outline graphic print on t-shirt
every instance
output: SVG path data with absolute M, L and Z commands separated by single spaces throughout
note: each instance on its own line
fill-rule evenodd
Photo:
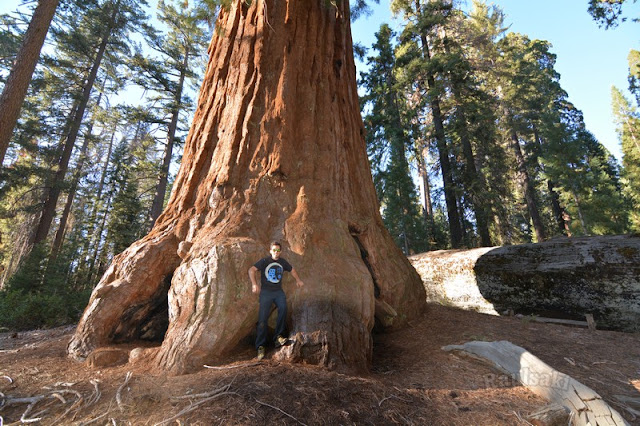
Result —
M 266 267 L 265 270 L 266 279 L 270 282 L 276 284 L 280 283 L 283 275 L 283 269 L 281 265 L 277 262 L 273 262 Z

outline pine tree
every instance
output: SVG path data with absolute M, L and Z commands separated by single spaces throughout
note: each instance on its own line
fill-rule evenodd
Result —
M 104 57 L 113 35 L 123 38 L 146 17 L 140 10 L 140 4 L 145 5 L 147 1 L 137 2 L 126 0 L 106 0 L 96 9 L 89 9 L 89 13 L 85 17 L 88 27 L 76 27 L 75 31 L 87 31 L 98 36 L 96 49 L 91 61 L 90 68 L 83 82 L 80 96 L 75 100 L 72 112 L 68 117 L 60 146 L 61 150 L 56 172 L 52 177 L 47 189 L 40 220 L 31 239 L 32 245 L 43 241 L 47 238 L 56 209 L 58 199 L 68 169 L 69 163 L 80 129 L 91 93 Z
M 469 61 L 477 87 L 467 101 L 468 118 L 474 138 L 477 162 L 481 175 L 486 180 L 486 190 L 483 195 L 491 211 L 491 238 L 503 245 L 518 241 L 517 234 L 512 219 L 516 215 L 514 211 L 517 201 L 514 197 L 513 179 L 509 177 L 514 175 L 511 152 L 498 127 L 500 108 L 499 72 L 495 71 L 500 59 L 498 43 L 507 29 L 504 24 L 504 13 L 496 6 L 490 6 L 475 0 L 467 18 L 461 22 L 460 39 L 465 51 L 465 58 Z
M 541 196 L 538 191 L 539 183 L 539 146 L 535 130 L 545 110 L 555 108 L 554 103 L 565 95 L 557 83 L 559 76 L 554 69 L 555 57 L 549 50 L 549 45 L 546 41 L 532 40 L 519 34 L 510 33 L 498 43 L 501 54 L 499 87 L 500 99 L 503 131 L 508 139 L 514 156 L 520 190 L 525 201 L 529 218 L 533 226 L 537 241 L 544 241 L 547 237 L 547 227 L 542 213 Z
M 416 192 L 407 161 L 407 145 L 411 145 L 407 130 L 407 121 L 403 114 L 404 107 L 402 94 L 399 90 L 395 75 L 395 58 L 393 50 L 393 31 L 384 23 L 376 34 L 376 43 L 372 46 L 377 55 L 368 58 L 369 72 L 361 74 L 361 84 L 367 91 L 362 100 L 362 108 L 371 110 L 364 119 L 367 130 L 367 141 L 374 164 L 374 180 L 377 184 L 378 195 L 383 209 L 383 221 L 398 245 L 407 254 L 426 249 L 423 222 L 420 218 Z
M 407 67 L 409 73 L 413 74 L 415 85 L 424 107 L 429 108 L 433 124 L 433 131 L 432 136 L 436 143 L 443 183 L 451 242 L 452 247 L 457 248 L 463 244 L 463 234 L 457 194 L 458 187 L 450 142 L 445 131 L 445 124 L 446 118 L 442 106 L 442 98 L 445 91 L 441 78 L 443 59 L 441 55 L 442 51 L 437 44 L 441 42 L 437 35 L 438 30 L 450 16 L 452 9 L 452 5 L 444 1 L 428 1 L 424 4 L 419 0 L 412 2 L 402 0 L 393 0 L 392 9 L 403 16 L 406 25 L 400 37 L 401 42 L 399 60 L 403 61 L 403 67 Z
M 144 57 L 141 53 L 137 54 L 132 62 L 132 67 L 137 75 L 136 82 L 147 90 L 155 92 L 156 96 L 151 96 L 149 100 L 157 111 L 159 121 L 166 122 L 166 139 L 162 163 L 159 170 L 155 193 L 149 216 L 149 225 L 152 226 L 163 209 L 165 199 L 170 166 L 180 118 L 191 106 L 191 102 L 185 95 L 185 80 L 195 81 L 199 76 L 198 70 L 204 62 L 200 62 L 210 36 L 209 32 L 204 30 L 199 7 L 186 8 L 184 5 L 178 8 L 161 0 L 158 4 L 158 20 L 167 27 L 167 35 L 159 34 L 152 28 L 148 27 L 147 36 L 147 43 L 160 57 Z
M 612 87 L 613 111 L 617 127 L 618 136 L 621 142 L 623 155 L 622 163 L 624 168 L 623 177 L 624 187 L 625 193 L 630 200 L 631 205 L 630 214 L 633 230 L 640 231 L 640 115 L 637 110 L 624 96 L 620 90 Z
M 111 162 L 114 167 L 109 177 L 113 200 L 112 207 L 109 214 L 105 244 L 109 251 L 110 257 L 123 251 L 134 241 L 141 236 L 144 229 L 144 220 L 143 209 L 139 199 L 138 188 L 132 172 L 133 160 L 129 150 L 129 142 L 123 139 L 114 151 Z

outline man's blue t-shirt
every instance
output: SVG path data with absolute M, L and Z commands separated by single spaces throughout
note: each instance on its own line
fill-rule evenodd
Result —
M 281 258 L 275 260 L 271 257 L 266 257 L 253 264 L 261 273 L 261 289 L 268 290 L 278 290 L 282 288 L 281 283 L 284 271 L 290 272 L 293 268 L 285 259 Z

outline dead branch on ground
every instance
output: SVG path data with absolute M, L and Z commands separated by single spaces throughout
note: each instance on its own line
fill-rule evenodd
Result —
M 121 412 L 124 411 L 122 404 L 121 392 L 126 386 L 130 380 L 132 376 L 132 372 L 127 372 L 124 383 L 117 390 L 115 399 L 119 409 Z
M 180 417 L 193 411 L 200 406 L 212 400 L 225 395 L 240 395 L 235 392 L 229 391 L 231 384 L 229 384 L 224 386 L 209 393 L 211 396 L 206 397 L 196 402 L 191 403 L 190 405 L 175 415 L 156 424 L 153 426 L 158 426 L 165 425 Z M 187 396 L 191 398 L 197 397 L 196 395 Z M 206 395 L 204 394 L 198 394 L 201 395 Z
M 277 407 L 261 401 L 257 399 L 255 399 L 256 402 L 262 405 L 269 407 L 278 411 L 302 425 L 307 426 L 307 425 L 288 413 Z

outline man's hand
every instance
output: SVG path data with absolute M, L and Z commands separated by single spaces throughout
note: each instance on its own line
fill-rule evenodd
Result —
M 252 293 L 256 294 L 259 292 L 259 288 L 256 281 L 255 275 L 258 270 L 255 266 L 251 266 L 249 270 L 248 271 L 249 278 L 252 284 Z
M 298 288 L 300 288 L 304 286 L 304 284 L 302 280 L 300 278 L 295 268 L 292 268 L 291 273 L 295 280 L 296 280 L 296 284 Z

